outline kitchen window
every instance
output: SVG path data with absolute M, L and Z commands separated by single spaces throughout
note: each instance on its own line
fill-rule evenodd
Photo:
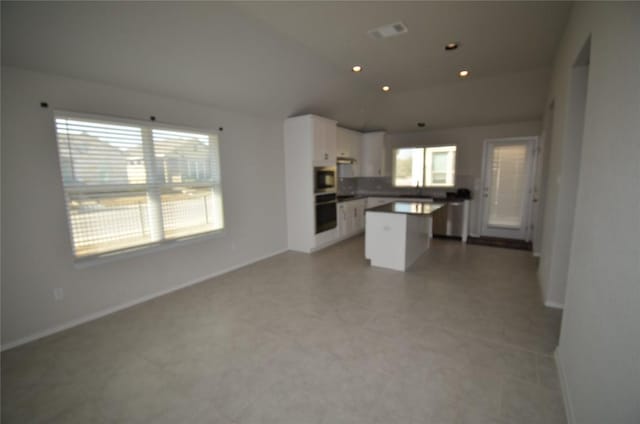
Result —
M 395 149 L 393 153 L 394 157 L 394 163 L 393 182 L 394 186 L 403 187 L 454 187 L 455 183 L 455 172 L 456 146 L 439 146 L 437 147 L 416 147 Z
M 148 123 L 59 112 L 55 114 L 55 121 L 60 164 L 67 210 L 68 222 L 75 259 L 99 257 L 136 249 L 174 242 L 181 239 L 219 231 L 224 228 L 218 145 L 218 135 Z

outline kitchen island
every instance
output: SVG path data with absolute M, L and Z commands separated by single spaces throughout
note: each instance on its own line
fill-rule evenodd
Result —
M 429 248 L 432 231 L 433 213 L 444 207 L 445 203 L 421 202 L 412 201 L 410 202 L 396 201 L 366 210 L 365 247 L 365 258 L 371 260 L 371 265 L 401 271 L 405 271 Z

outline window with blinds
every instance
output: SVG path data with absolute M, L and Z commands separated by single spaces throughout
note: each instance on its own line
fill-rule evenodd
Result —
M 394 150 L 394 160 L 393 185 L 400 187 L 454 187 L 455 183 L 455 174 L 456 146 L 440 146 L 438 147 L 419 147 L 401 148 Z
M 219 161 L 218 136 L 151 124 L 92 117 L 56 112 L 55 119 L 60 164 L 66 201 L 71 238 L 75 257 L 79 259 L 99 256 L 221 230 L 224 226 Z
M 456 146 L 443 146 L 441 147 L 431 147 L 425 149 L 425 178 L 427 187 L 454 187 Z
M 527 194 L 526 186 L 527 180 L 527 160 L 528 146 L 524 144 L 494 146 L 491 151 L 491 182 L 488 194 L 489 215 L 488 220 L 488 225 L 508 228 L 520 228 L 523 220 Z

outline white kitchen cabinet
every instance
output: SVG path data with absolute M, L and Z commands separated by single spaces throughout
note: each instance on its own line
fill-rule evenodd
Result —
M 337 132 L 336 121 L 331 120 L 317 116 L 311 115 L 307 115 L 310 116 L 313 134 L 313 162 L 314 166 L 335 166 L 336 162 L 337 138 Z
M 347 208 L 348 202 L 338 203 L 337 216 L 338 234 L 339 238 L 347 237 L 348 233 L 347 228 L 348 221 L 348 217 Z
M 389 172 L 386 165 L 385 154 L 384 132 L 363 133 L 362 139 L 360 176 L 365 177 L 375 177 L 388 176 Z
M 355 219 L 356 213 L 356 202 L 348 202 L 347 204 L 348 206 L 346 210 L 347 217 L 346 236 L 352 236 L 357 232 Z
M 332 229 L 315 235 L 315 204 L 313 174 L 313 166 L 336 166 L 336 122 L 313 114 L 285 119 L 284 125 L 286 206 L 287 214 L 287 240 L 289 249 L 309 253 L 338 239 L 338 228 Z
M 361 199 L 353 202 L 355 211 L 354 216 L 354 225 L 355 233 L 360 233 L 364 231 L 365 225 L 365 221 L 366 199 Z
M 340 203 L 338 207 L 338 227 L 339 236 L 341 239 L 350 237 L 360 233 L 364 230 L 364 214 L 366 207 L 366 199 L 359 199 Z
M 353 159 L 352 167 L 353 177 L 359 177 L 361 173 L 361 155 L 362 133 L 359 132 L 338 127 L 336 136 L 337 140 L 337 158 L 348 158 Z
M 337 127 L 336 133 L 337 145 L 337 157 L 351 157 L 351 131 L 345 128 Z
M 356 159 L 360 154 L 362 139 L 363 134 L 356 131 L 338 127 L 337 130 L 337 157 L 353 158 Z
M 352 201 L 347 203 L 348 207 L 345 211 L 347 215 L 346 235 L 351 236 L 357 233 L 357 224 L 356 220 L 357 212 L 357 201 Z

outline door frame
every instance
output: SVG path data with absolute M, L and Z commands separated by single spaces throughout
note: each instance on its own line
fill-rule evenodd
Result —
M 526 192 L 523 224 L 525 227 L 523 232 L 524 240 L 530 241 L 532 236 L 532 223 L 534 203 L 533 201 L 536 172 L 536 167 L 538 159 L 538 153 L 539 136 L 522 136 L 520 137 L 491 138 L 483 140 L 482 164 L 480 194 L 480 201 L 478 217 L 478 229 L 481 236 L 485 234 L 485 216 L 487 212 L 487 202 L 488 196 L 485 198 L 486 183 L 489 169 L 489 145 L 493 143 L 503 144 L 507 144 L 515 142 L 527 142 L 531 157 L 528 162 Z

